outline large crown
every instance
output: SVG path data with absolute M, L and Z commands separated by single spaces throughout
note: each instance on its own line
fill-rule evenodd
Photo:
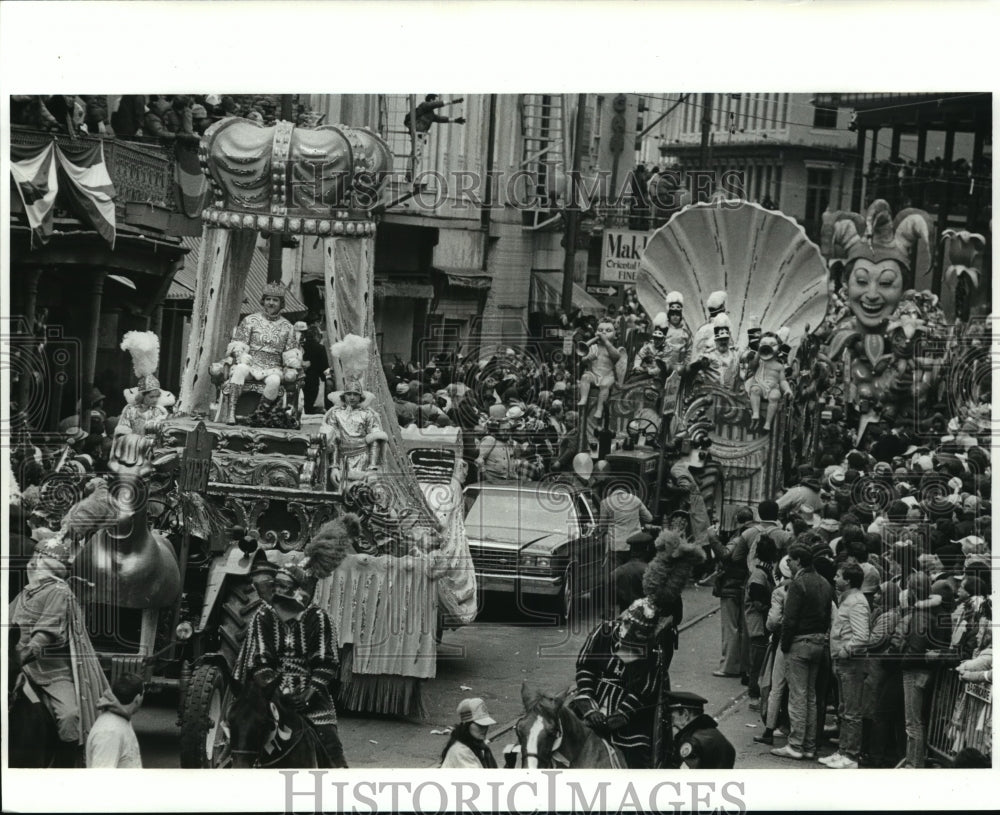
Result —
M 230 228 L 319 235 L 366 235 L 375 233 L 370 211 L 379 203 L 381 190 L 392 167 L 392 154 L 386 142 L 367 129 L 327 125 L 310 130 L 282 121 L 268 128 L 247 119 L 229 117 L 211 126 L 200 141 L 199 158 L 213 190 L 214 204 L 202 213 L 206 223 Z

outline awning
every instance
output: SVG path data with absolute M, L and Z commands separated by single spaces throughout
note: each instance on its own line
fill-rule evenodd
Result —
M 540 272 L 536 271 L 532 273 L 531 294 L 531 311 L 556 315 L 561 309 L 563 272 Z M 572 305 L 586 315 L 603 315 L 606 309 L 604 305 L 588 294 L 582 286 L 573 283 Z
M 433 270 L 445 276 L 449 285 L 458 288 L 481 291 L 491 288 L 494 274 L 477 268 L 465 268 L 441 267 Z
M 193 300 L 197 281 L 197 273 L 202 237 L 181 237 L 182 245 L 190 250 L 184 259 L 184 266 L 177 272 L 165 299 L 182 300 L 189 299 Z M 246 292 L 240 314 L 247 314 L 255 311 L 258 307 L 262 291 L 267 282 L 268 266 L 268 257 L 259 249 L 254 250 L 245 288 Z M 306 307 L 291 289 L 285 297 L 285 313 L 298 313 L 307 311 Z
M 388 297 L 429 300 L 433 298 L 434 292 L 433 285 L 422 280 L 376 278 L 374 282 L 374 294 L 376 298 L 384 298 Z

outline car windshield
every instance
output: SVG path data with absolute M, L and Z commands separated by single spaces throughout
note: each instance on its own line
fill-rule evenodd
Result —
M 466 492 L 466 503 L 469 508 L 465 520 L 467 535 L 481 539 L 510 540 L 524 539 L 526 533 L 550 534 L 555 533 L 567 534 L 573 527 L 572 499 L 568 493 L 558 493 L 539 496 L 532 491 L 496 490 L 473 488 Z

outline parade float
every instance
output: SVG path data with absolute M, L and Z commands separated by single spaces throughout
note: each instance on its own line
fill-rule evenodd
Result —
M 790 471 L 804 456 L 802 429 L 812 423 L 816 405 L 797 397 L 790 383 L 801 378 L 796 359 L 798 349 L 810 343 L 810 333 L 821 325 L 828 307 L 827 268 L 820 251 L 793 219 L 751 203 L 717 201 L 685 207 L 651 235 L 643 256 L 637 289 L 641 306 L 652 316 L 679 309 L 693 348 L 688 365 L 675 372 L 679 380 L 661 411 L 667 424 L 664 441 L 678 440 L 671 452 L 671 473 L 680 474 L 687 468 L 702 488 L 715 520 L 725 529 L 731 529 L 734 509 L 769 498 L 781 490 Z
M 460 500 L 448 501 L 441 491 L 460 496 L 458 478 L 444 478 L 438 465 L 432 485 L 421 484 L 400 433 L 373 337 L 373 251 L 376 226 L 373 215 L 392 156 L 385 142 L 367 130 L 332 126 L 304 129 L 282 121 L 271 127 L 233 117 L 214 124 L 204 135 L 199 154 L 215 199 L 205 211 L 191 330 L 177 404 L 173 414 L 144 428 L 144 440 L 128 447 L 128 465 L 143 476 L 146 513 L 136 529 L 156 525 L 173 532 L 171 558 L 176 579 L 155 597 L 129 604 L 137 631 L 126 648 L 121 641 L 101 643 L 113 673 L 136 669 L 155 685 L 176 684 L 180 692 L 181 766 L 224 767 L 229 759 L 222 717 L 232 693 L 231 671 L 250 617 L 259 602 L 250 569 L 260 550 L 267 557 L 301 549 L 321 525 L 349 511 L 362 519 L 361 534 L 351 541 L 354 552 L 317 590 L 316 599 L 335 619 L 344 656 L 338 708 L 416 717 L 422 713 L 421 682 L 434 676 L 441 618 L 457 626 L 475 618 L 475 580 L 465 538 Z M 261 237 L 289 235 L 323 244 L 325 315 L 336 391 L 326 416 L 303 415 L 298 402 L 303 369 L 298 327 L 280 316 L 284 293 L 280 284 L 266 286 L 259 313 L 240 319 L 251 258 Z M 122 616 L 114 601 L 143 571 L 135 569 L 101 597 L 108 614 Z

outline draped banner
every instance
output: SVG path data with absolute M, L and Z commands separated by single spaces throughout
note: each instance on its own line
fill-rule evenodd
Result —
M 189 142 L 177 140 L 175 144 L 175 197 L 179 209 L 186 217 L 200 219 L 202 211 L 209 202 L 207 178 L 202 171 L 198 155 L 198 142 Z
M 46 244 L 53 230 L 52 212 L 58 187 L 54 141 L 41 147 L 24 148 L 15 145 L 11 145 L 11 174 L 26 213 L 31 230 L 31 243 L 33 247 L 37 244 Z
M 11 145 L 11 174 L 24 207 L 32 232 L 32 246 L 47 243 L 53 231 L 53 210 L 56 199 L 61 193 L 60 201 L 79 215 L 81 219 L 93 227 L 113 248 L 116 234 L 116 221 L 114 200 L 115 190 L 104 160 L 103 146 L 101 142 L 82 141 L 78 144 L 62 145 L 54 141 L 44 145 L 24 146 Z

